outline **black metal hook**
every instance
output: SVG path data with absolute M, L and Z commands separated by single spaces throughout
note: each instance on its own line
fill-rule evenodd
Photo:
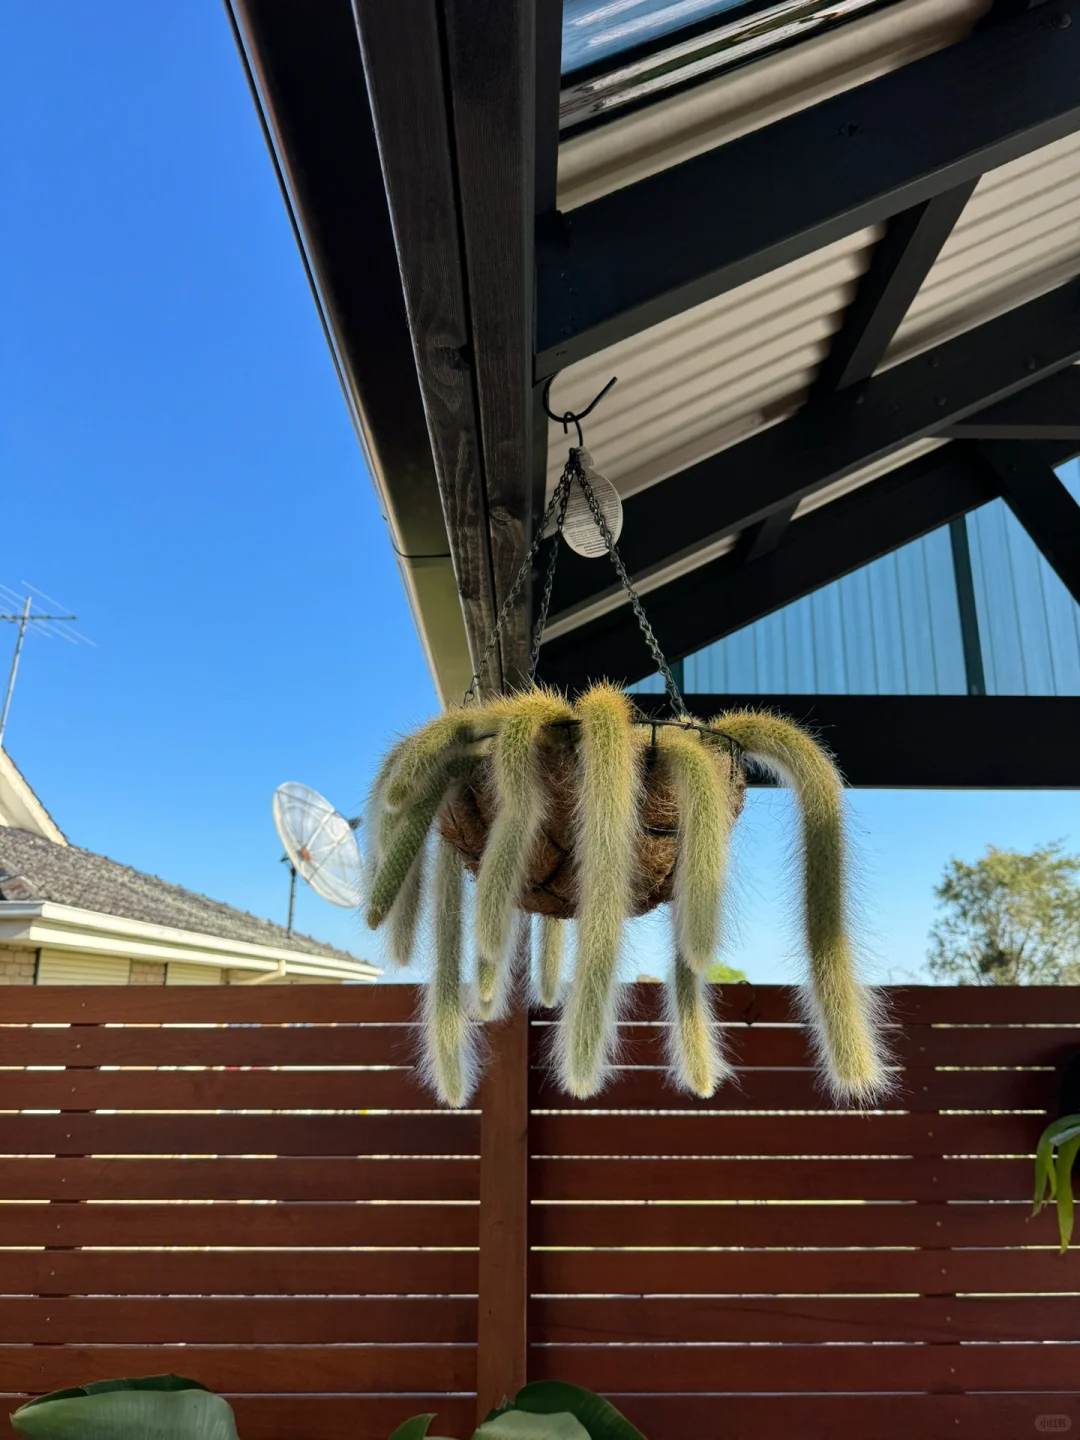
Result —
M 568 433 L 569 426 L 572 422 L 576 426 L 579 448 L 583 448 L 583 436 L 580 422 L 590 414 L 599 402 L 611 389 L 617 381 L 617 377 L 613 377 L 594 398 L 590 404 L 581 412 L 575 413 L 568 411 L 562 414 L 557 414 L 551 410 L 549 402 L 551 389 L 555 376 L 550 376 L 546 383 L 542 395 L 542 403 L 545 414 L 554 422 L 562 424 L 564 433 Z

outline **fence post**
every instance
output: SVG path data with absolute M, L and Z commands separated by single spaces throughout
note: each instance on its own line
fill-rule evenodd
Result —
M 477 1392 L 478 1415 L 481 1419 L 506 1396 L 511 1396 L 526 1382 L 528 1273 L 528 1012 L 523 1006 L 502 1023 L 488 1027 L 492 1056 L 479 1093 L 482 1108 L 480 1176 Z

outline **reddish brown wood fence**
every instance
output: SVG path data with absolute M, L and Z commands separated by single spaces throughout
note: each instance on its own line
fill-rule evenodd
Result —
M 721 1007 L 740 1080 L 710 1103 L 689 1102 L 662 1083 L 653 989 L 637 991 L 626 1026 L 625 1072 L 598 1103 L 569 1104 L 537 1069 L 547 1034 L 544 1017 L 501 1028 L 480 1114 L 435 1113 L 411 1070 L 413 992 L 392 987 L 7 989 L 0 1035 L 0 1386 L 12 1406 L 24 1395 L 97 1377 L 176 1369 L 230 1395 L 244 1440 L 366 1440 L 418 1409 L 437 1410 L 439 1433 L 468 1434 L 478 1402 L 528 1377 L 560 1376 L 607 1392 L 655 1440 L 698 1434 L 762 1440 L 966 1435 L 1001 1440 L 1080 1427 L 1080 1256 L 1055 1254 L 1053 1220 L 1025 1221 L 1033 1143 L 1055 1103 L 1055 1067 L 1080 1039 L 1080 990 L 893 990 L 899 1089 L 881 1113 L 837 1114 L 815 1087 L 802 1034 L 779 989 L 730 988 Z

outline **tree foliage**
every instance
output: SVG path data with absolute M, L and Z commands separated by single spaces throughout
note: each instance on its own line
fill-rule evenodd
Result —
M 930 934 L 929 970 L 939 980 L 964 984 L 1080 984 L 1080 856 L 1065 853 L 1061 842 L 1054 842 L 1027 853 L 990 848 L 972 865 L 953 857 L 935 891 L 941 912 Z

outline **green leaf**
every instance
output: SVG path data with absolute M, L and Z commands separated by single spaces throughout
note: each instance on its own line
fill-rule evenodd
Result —
M 1053 1163 L 1054 1140 L 1044 1132 L 1038 1143 L 1035 1162 L 1034 1193 L 1032 1215 L 1037 1216 L 1048 1199 L 1054 1199 L 1056 1195 L 1056 1180 Z
M 171 1374 L 91 1382 L 83 1386 L 58 1390 L 36 1398 L 23 1407 L 37 1406 L 57 1400 L 118 1391 L 144 1391 L 173 1392 L 192 1389 L 206 1391 L 207 1387 L 192 1379 Z
M 238 1440 L 233 1413 L 226 1401 L 193 1382 L 166 1385 L 137 1382 L 103 1382 L 93 1387 L 83 1387 L 84 1393 L 57 1392 L 24 1405 L 9 1418 L 15 1430 L 33 1440 Z M 153 1381 L 175 1380 L 179 1377 L 152 1377 Z
M 404 1422 L 394 1430 L 388 1440 L 440 1440 L 440 1437 L 428 1436 L 427 1432 L 428 1426 L 436 1417 L 434 1413 L 416 1415 Z
M 557 1381 L 540 1381 L 524 1386 L 514 1399 L 518 1409 L 538 1414 L 550 1414 L 565 1411 L 573 1415 L 585 1428 L 591 1440 L 645 1440 L 644 1436 L 608 1401 L 584 1388 Z
M 540 1414 L 512 1409 L 481 1425 L 474 1433 L 473 1440 L 590 1440 L 589 1434 L 575 1417 L 567 1412 L 544 1413 Z
M 1059 1147 L 1056 1164 L 1057 1206 L 1057 1214 L 1062 1254 L 1067 1251 L 1073 1230 L 1074 1208 L 1072 1184 L 1072 1171 L 1074 1162 L 1080 1150 L 1080 1136 L 1074 1136 Z

